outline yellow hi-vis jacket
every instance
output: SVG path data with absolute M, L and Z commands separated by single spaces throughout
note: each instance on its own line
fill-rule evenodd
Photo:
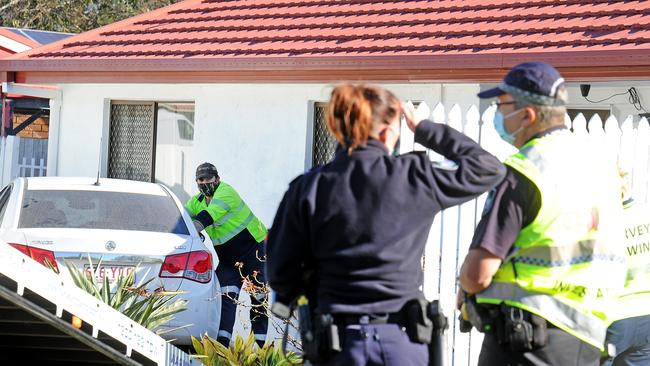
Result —
M 625 253 L 627 257 L 628 271 L 624 290 L 619 300 L 619 312 L 614 320 L 625 318 L 650 315 L 650 206 L 632 201 L 625 205 L 624 216 L 625 248 Z
M 624 254 L 620 245 L 622 238 L 620 191 L 620 181 L 614 162 L 603 156 L 583 138 L 562 130 L 529 141 L 518 152 L 507 159 L 505 163 L 531 180 L 541 192 L 541 208 L 533 222 L 521 230 L 510 253 L 496 273 L 490 286 L 477 296 L 477 302 L 493 304 L 505 303 L 539 315 L 559 328 L 602 350 L 609 321 L 606 314 L 613 309 L 615 298 L 623 288 L 626 269 Z
M 267 235 L 267 230 L 263 223 L 255 216 L 233 187 L 222 181 L 221 181 L 208 205 L 205 198 L 199 199 L 203 195 L 197 195 L 191 198 L 186 204 L 186 208 L 192 217 L 194 217 L 203 210 L 207 210 L 214 221 L 214 223 L 205 229 L 215 246 L 223 244 L 244 230 L 248 230 L 253 237 L 258 243 L 263 241 Z

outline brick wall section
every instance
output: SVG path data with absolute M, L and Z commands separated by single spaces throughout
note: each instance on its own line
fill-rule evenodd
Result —
M 49 130 L 49 116 L 42 116 L 35 121 L 19 133 L 16 135 L 20 137 L 35 138 L 39 138 L 44 139 L 48 138 Z M 28 119 L 32 115 L 18 113 L 14 113 L 13 118 L 13 127 L 16 128 L 23 122 Z

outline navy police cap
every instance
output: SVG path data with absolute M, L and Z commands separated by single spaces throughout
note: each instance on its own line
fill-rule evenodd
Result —
M 534 104 L 545 105 L 563 105 L 564 102 L 556 99 L 556 95 L 558 88 L 564 84 L 564 80 L 556 69 L 547 63 L 541 62 L 527 62 L 515 66 L 505 77 L 501 84 L 494 88 L 478 93 L 478 98 L 491 98 L 508 93 L 514 97 L 523 99 Z

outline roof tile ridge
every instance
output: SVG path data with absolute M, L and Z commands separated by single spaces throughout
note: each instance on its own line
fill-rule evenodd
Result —
M 204 0 L 186 0 L 163 7 L 155 10 L 131 17 L 97 28 L 66 38 L 11 56 L 3 59 L 8 60 L 27 59 L 32 56 L 42 52 L 48 52 L 53 49 L 65 47 L 66 43 L 70 42 L 86 40 L 92 37 L 99 35 L 103 32 L 121 28 L 126 25 L 133 24 L 141 19 L 154 17 L 162 13 L 167 13 L 170 9 L 174 9 L 186 6 L 193 3 L 198 3 Z
M 650 42 L 650 37 L 640 37 L 636 38 L 628 38 L 593 40 L 526 41 L 526 42 L 519 41 L 494 45 L 475 44 L 443 45 L 439 44 L 433 45 L 407 45 L 385 46 L 378 45 L 368 46 L 351 46 L 339 47 L 325 46 L 309 48 L 291 49 L 265 49 L 255 50 L 244 48 L 236 48 L 221 50 L 192 50 L 118 51 L 107 51 L 95 52 L 87 51 L 75 52 L 61 51 L 47 53 L 36 57 L 118 57 L 141 56 L 155 56 L 159 55 L 188 57 L 200 55 L 255 54 L 284 54 L 297 55 L 311 53 L 317 53 L 334 52 L 338 53 L 351 52 L 388 52 L 411 51 L 427 51 L 431 52 L 449 50 L 484 49 L 515 48 L 548 47 L 553 46 L 560 47 L 564 46 L 587 45 L 626 44 L 642 42 Z
M 459 22 L 474 22 L 496 20 L 542 19 L 555 18 L 571 18 L 577 15 L 581 17 L 596 16 L 608 16 L 650 14 L 650 8 L 636 11 L 632 10 L 622 10 L 616 9 L 605 11 L 592 11 L 561 13 L 544 13 L 533 15 L 524 15 L 520 14 L 510 15 L 495 15 L 470 18 L 458 16 L 452 16 L 447 18 L 435 20 L 448 22 L 452 21 Z M 168 24 L 186 22 L 190 21 L 197 22 L 202 22 L 232 20 L 271 19 L 278 18 L 293 19 L 322 17 L 348 15 L 352 16 L 359 15 L 359 12 L 347 11 L 349 12 L 335 12 L 330 14 L 324 13 L 282 14 L 265 14 L 226 16 L 215 16 L 165 19 L 157 20 L 147 20 L 138 22 L 138 25 Z M 384 11 L 372 11 L 381 15 L 392 12 L 399 13 L 405 12 L 397 8 L 392 11 L 388 10 Z M 374 14 L 360 14 L 363 15 L 376 15 Z
M 447 36 L 461 37 L 466 36 L 519 35 L 542 33 L 568 33 L 598 31 L 621 31 L 625 30 L 650 29 L 650 24 L 637 22 L 629 25 L 611 24 L 587 25 L 551 27 L 545 26 L 536 28 L 516 29 L 463 30 L 429 31 L 408 31 L 373 33 L 369 33 L 350 35 L 345 34 L 337 35 L 296 35 L 278 36 L 274 35 L 260 36 L 249 36 L 209 37 L 199 38 L 181 37 L 172 39 L 168 38 L 154 38 L 139 40 L 112 40 L 82 41 L 69 44 L 69 47 L 126 45 L 145 44 L 176 44 L 185 43 L 189 44 L 200 43 L 276 42 L 317 40 L 318 41 L 343 41 L 367 39 L 414 38 L 442 37 Z
M 188 9 L 185 10 L 181 9 L 173 12 L 173 14 L 208 11 L 222 11 L 239 10 L 262 9 L 268 8 L 289 7 L 315 6 L 332 4 L 333 5 L 343 5 L 343 2 L 339 1 L 325 0 L 319 0 L 307 1 L 304 0 L 300 1 L 291 2 L 287 1 L 277 1 L 262 3 L 243 5 L 230 5 L 214 6 L 206 8 L 196 9 L 192 10 Z M 353 0 L 344 2 L 346 3 L 361 2 L 373 2 L 382 3 L 387 1 L 375 0 Z M 215 3 L 214 1 L 204 0 L 203 4 Z
M 311 6 L 330 5 L 335 6 L 340 5 L 344 6 L 353 5 L 395 3 L 394 1 L 384 0 L 356 0 L 338 1 L 326 0 L 304 1 L 293 2 L 285 1 L 273 1 L 269 2 L 245 5 L 237 5 L 215 6 L 205 8 L 185 9 L 179 9 L 169 14 L 184 14 L 221 11 L 244 10 L 254 10 L 272 8 L 309 7 Z M 515 8 L 537 6 L 580 5 L 585 3 L 584 0 L 533 0 L 524 2 L 509 1 L 511 2 L 497 1 L 474 5 L 450 5 L 454 2 L 448 2 L 451 4 L 433 7 L 429 10 L 437 12 L 456 11 L 469 9 L 476 10 Z M 629 0 L 590 0 L 589 5 L 595 5 L 605 3 L 612 3 L 629 2 Z M 207 0 L 202 3 L 210 3 L 217 2 Z M 413 2 L 421 2 L 424 0 L 413 0 Z M 403 3 L 407 1 L 399 1 Z
M 446 19 L 425 19 L 419 20 L 387 21 L 348 22 L 333 24 L 330 23 L 326 24 L 302 23 L 288 25 L 284 24 L 254 25 L 234 25 L 224 26 L 220 25 L 212 26 L 202 26 L 163 28 L 148 30 L 149 34 L 181 33 L 194 32 L 225 31 L 261 31 L 306 29 L 329 28 L 347 28 L 380 26 L 384 27 L 403 26 L 429 25 L 434 24 L 449 24 L 458 22 L 457 19 L 448 18 Z M 143 34 L 143 30 L 135 30 L 131 29 L 112 31 L 102 33 L 106 36 L 137 35 Z M 495 19 L 480 18 L 466 19 L 466 22 L 474 23 L 490 21 Z M 508 20 L 518 20 L 509 18 L 517 17 L 522 18 L 517 14 L 516 16 L 509 16 Z M 633 26 L 644 25 L 640 23 L 634 23 L 629 26 Z M 525 17 L 520 20 L 531 20 L 531 17 Z M 613 16 L 610 14 L 603 14 L 597 16 Z M 502 15 L 499 20 L 505 19 Z M 566 18 L 571 19 L 568 15 Z M 549 17 L 545 14 L 544 17 Z
M 198 21 L 211 21 L 234 20 L 259 19 L 265 19 L 282 18 L 289 19 L 294 18 L 342 16 L 355 15 L 379 15 L 397 13 L 424 13 L 431 12 L 431 8 L 421 7 L 420 8 L 398 9 L 386 9 L 352 10 L 340 10 L 336 11 L 330 10 L 310 12 L 301 12 L 293 13 L 289 12 L 275 13 L 266 13 L 222 15 L 215 15 L 203 17 L 196 19 L 196 17 L 164 19 L 155 24 L 171 23 L 176 22 L 180 19 L 186 20 L 195 19 Z M 142 25 L 151 23 L 146 21 L 137 23 Z

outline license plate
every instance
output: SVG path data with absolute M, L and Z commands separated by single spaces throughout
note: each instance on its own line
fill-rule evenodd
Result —
M 119 277 L 125 277 L 134 272 L 136 266 L 116 265 L 100 265 L 98 272 L 95 267 L 91 269 L 90 265 L 86 264 L 84 267 L 85 272 L 88 277 L 92 276 L 92 272 L 96 272 L 96 281 L 101 284 L 104 280 L 104 278 L 108 278 L 108 282 L 112 284 L 116 282 Z

